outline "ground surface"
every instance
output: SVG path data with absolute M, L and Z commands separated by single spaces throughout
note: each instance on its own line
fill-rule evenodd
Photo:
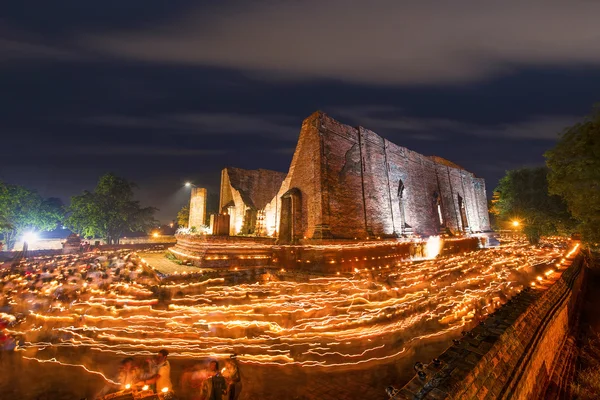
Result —
M 544 275 L 537 280 L 538 266 L 556 262 L 564 252 L 564 243 L 556 242 L 554 247 L 534 248 L 517 243 L 501 248 L 416 263 L 406 262 L 345 275 L 294 281 L 284 274 L 273 274 L 259 268 L 227 274 L 221 277 L 214 271 L 176 283 L 158 283 L 153 275 L 145 273 L 146 264 L 153 264 L 164 270 L 175 266 L 156 252 L 140 256 L 122 253 L 91 254 L 29 260 L 12 273 L 5 273 L 2 282 L 4 316 L 17 318 L 6 331 L 19 345 L 17 353 L 3 353 L 1 364 L 6 373 L 0 380 L 2 392 L 23 398 L 57 398 L 92 397 L 104 384 L 99 373 L 113 377 L 119 360 L 128 355 L 141 359 L 163 348 L 169 348 L 175 389 L 182 398 L 194 399 L 192 367 L 211 358 L 223 361 L 235 352 L 242 381 L 241 399 L 386 399 L 384 388 L 389 385 L 402 386 L 413 374 L 414 361 L 427 362 L 446 348 L 450 340 L 496 308 L 524 286 L 544 284 Z
M 158 272 L 165 275 L 184 274 L 196 274 L 203 271 L 208 272 L 212 272 L 213 270 L 205 268 L 202 269 L 197 267 L 178 264 L 171 259 L 165 257 L 164 253 L 138 252 L 139 256 L 146 261 L 149 266 Z

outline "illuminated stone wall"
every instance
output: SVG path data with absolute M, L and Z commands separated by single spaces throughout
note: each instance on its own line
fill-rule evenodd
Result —
M 204 188 L 197 188 L 195 187 L 191 189 L 190 201 L 189 218 L 189 227 L 195 227 L 199 229 L 201 226 L 206 225 L 206 210 L 207 190 Z
M 232 168 L 223 171 L 221 190 L 221 209 L 228 205 L 232 221 L 232 234 L 239 233 L 246 224 L 240 221 L 248 220 L 247 209 L 252 208 L 260 211 L 257 218 L 262 221 L 254 234 L 276 236 L 282 228 L 285 234 L 293 237 L 280 238 L 283 243 L 309 239 L 339 238 L 344 239 L 364 239 L 370 237 L 394 237 L 413 234 L 426 236 L 438 234 L 445 231 L 470 233 L 490 230 L 484 181 L 449 161 L 438 157 L 428 157 L 392 143 L 368 129 L 361 127 L 355 128 L 341 123 L 317 111 L 303 121 L 296 149 L 287 175 L 265 170 L 249 171 Z M 291 197 L 293 192 L 293 200 L 282 202 L 282 197 Z
M 353 239 L 374 236 L 397 236 L 404 234 L 435 235 L 448 228 L 452 232 L 474 232 L 490 230 L 484 179 L 477 178 L 471 173 L 448 161 L 437 157 L 427 157 L 390 142 L 371 131 L 362 127 L 354 128 L 343 124 L 318 111 L 304 121 L 295 155 L 288 175 L 279 195 L 292 188 L 298 188 L 302 194 L 303 210 L 303 236 L 311 238 L 329 237 Z M 435 192 L 439 196 L 443 224 L 441 224 L 434 198 Z M 464 205 L 462 218 L 459 197 Z
M 254 170 L 247 170 L 238 168 L 228 167 L 223 170 L 221 180 L 220 211 L 230 214 L 230 235 L 245 234 L 268 236 L 274 234 L 276 209 L 272 208 L 271 202 L 281 186 L 286 174 L 281 172 L 262 169 Z

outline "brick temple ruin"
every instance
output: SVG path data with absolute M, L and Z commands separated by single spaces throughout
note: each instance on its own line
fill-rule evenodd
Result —
M 220 213 L 210 216 L 209 235 L 178 233 L 177 244 L 169 250 L 177 257 L 205 267 L 234 269 L 256 266 L 265 266 L 323 273 L 340 273 L 367 268 L 377 268 L 409 259 L 422 259 L 425 255 L 426 238 L 444 234 L 442 254 L 458 253 L 497 244 L 490 229 L 484 180 L 445 159 L 425 156 L 392 143 L 366 128 L 346 126 L 319 111 L 304 120 L 288 174 L 264 169 L 250 170 L 228 167 L 221 172 Z M 190 227 L 200 228 L 206 212 L 206 191 L 200 188 L 192 192 L 190 204 Z
M 304 239 L 344 239 L 363 240 L 370 237 L 432 236 L 442 233 L 463 234 L 486 232 L 490 227 L 484 179 L 443 158 L 432 156 L 425 156 L 395 144 L 366 128 L 346 126 L 321 112 L 316 112 L 304 120 L 288 174 L 263 169 L 249 170 L 226 168 L 222 171 L 220 199 L 220 213 L 229 216 L 229 234 L 277 237 L 279 243 L 297 243 Z

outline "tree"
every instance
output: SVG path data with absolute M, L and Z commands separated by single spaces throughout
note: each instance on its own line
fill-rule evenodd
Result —
M 565 201 L 572 215 L 579 223 L 578 228 L 584 242 L 592 247 L 598 247 L 600 240 L 600 106 L 597 105 L 591 114 L 582 121 L 566 129 L 555 147 L 545 153 L 546 163 L 550 169 L 549 180 L 549 188 L 551 193 L 561 196 Z
M 525 168 L 508 171 L 500 181 L 498 187 L 494 190 L 499 194 L 494 204 L 494 209 L 499 219 L 505 221 L 518 220 L 523 226 L 523 231 L 531 244 L 535 244 L 539 242 L 541 236 L 555 234 L 568 234 L 573 230 L 574 222 L 568 211 L 565 202 L 558 196 L 548 194 L 548 169 L 544 167 L 537 168 Z
M 189 215 L 190 211 L 189 209 L 189 205 L 184 205 L 178 213 L 177 216 L 177 222 L 180 227 L 188 227 L 189 221 Z
M 63 211 L 62 202 L 58 199 L 54 198 L 44 199 L 36 192 L 17 185 L 11 185 L 0 182 L 0 231 L 3 235 L 8 250 L 12 250 L 18 238 L 28 231 L 48 231 L 56 228 L 63 216 Z
M 120 239 L 125 233 L 135 231 L 147 231 L 158 223 L 154 220 L 155 207 L 141 207 L 139 201 L 133 200 L 135 184 L 113 174 L 109 173 L 101 177 L 97 186 L 93 192 L 86 191 L 81 195 L 72 197 L 68 211 L 69 215 L 66 221 L 68 227 L 86 238 L 101 237 L 109 244 L 118 244 Z

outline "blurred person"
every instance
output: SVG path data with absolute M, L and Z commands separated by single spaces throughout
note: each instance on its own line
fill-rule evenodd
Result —
M 200 399 L 203 400 L 227 400 L 227 384 L 224 377 L 220 374 L 218 362 L 215 359 L 209 362 L 208 377 L 202 384 Z
M 128 357 L 120 361 L 119 370 L 116 376 L 112 381 L 116 383 L 107 382 L 103 389 L 97 394 L 96 398 L 99 399 L 110 393 L 131 388 L 132 388 L 139 379 L 140 370 L 135 366 L 133 358 Z
M 138 384 L 145 385 L 152 385 L 156 392 L 160 392 L 165 388 L 167 388 L 169 392 L 172 392 L 172 385 L 170 377 L 170 364 L 167 359 L 169 352 L 165 349 L 161 349 L 153 359 L 146 360 L 149 364 L 150 372 L 148 376 L 138 382 Z
M 237 362 L 235 355 L 232 355 L 229 360 L 225 360 L 225 366 L 222 371 L 222 374 L 225 379 L 227 386 L 227 393 L 226 400 L 235 400 L 238 398 L 241 391 L 241 380 L 238 367 Z

